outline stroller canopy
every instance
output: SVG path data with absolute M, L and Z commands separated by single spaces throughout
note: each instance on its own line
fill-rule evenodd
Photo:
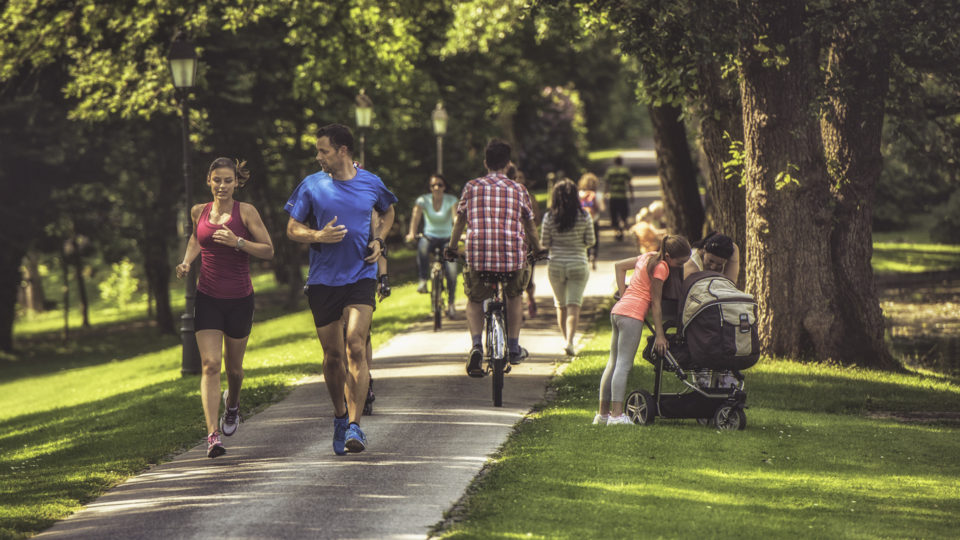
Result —
M 753 365 L 759 357 L 759 343 L 757 326 L 757 307 L 753 296 L 737 289 L 734 283 L 718 272 L 702 271 L 693 274 L 683 281 L 680 302 L 680 334 L 686 341 L 695 362 L 733 369 L 744 369 Z

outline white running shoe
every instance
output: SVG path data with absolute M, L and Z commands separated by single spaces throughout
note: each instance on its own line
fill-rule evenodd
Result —
M 594 418 L 592 424 L 595 425 L 604 425 L 608 423 L 608 420 L 609 416 L 607 415 L 602 415 L 599 413 L 597 413 Z
M 615 416 L 611 415 L 608 419 L 606 425 L 628 425 L 633 423 L 630 419 L 626 414 L 622 414 L 619 416 Z
M 232 436 L 236 431 L 240 422 L 239 407 L 239 402 L 236 407 L 230 408 L 227 405 L 228 390 L 224 390 L 223 396 L 224 408 L 224 413 L 221 417 L 220 422 L 221 433 L 226 436 Z

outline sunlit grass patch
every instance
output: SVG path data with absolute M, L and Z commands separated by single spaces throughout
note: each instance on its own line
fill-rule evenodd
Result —
M 960 269 L 960 245 L 956 245 L 884 242 L 874 242 L 874 249 L 872 263 L 875 272 L 883 274 L 888 273 L 912 273 Z
M 785 538 L 948 538 L 955 533 L 955 515 L 960 509 L 960 464 L 948 457 L 960 442 L 960 430 L 949 424 L 905 424 L 889 419 L 871 419 L 865 413 L 873 409 L 908 410 L 960 410 L 960 384 L 951 377 L 885 373 L 766 359 L 747 372 L 747 430 L 727 433 L 686 420 L 657 419 L 652 426 L 594 426 L 599 379 L 607 359 L 610 332 L 604 324 L 580 354 L 553 383 L 557 397 L 520 424 L 481 480 L 472 485 L 463 510 L 455 515 L 440 535 L 451 538 Z M 627 389 L 653 388 L 652 366 L 638 358 Z

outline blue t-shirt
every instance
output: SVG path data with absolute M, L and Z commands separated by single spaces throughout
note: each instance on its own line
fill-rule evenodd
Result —
M 433 200 L 433 195 L 428 193 L 420 196 L 417 200 L 415 204 L 421 208 L 424 219 L 424 235 L 435 238 L 449 238 L 452 234 L 454 218 L 454 208 L 459 201 L 455 196 L 445 193 L 442 198 L 441 207 L 439 211 L 434 211 Z
M 319 230 L 336 217 L 335 225 L 345 225 L 347 233 L 341 242 L 319 244 L 319 249 L 310 249 L 310 267 L 307 285 L 321 284 L 329 286 L 340 286 L 355 283 L 362 279 L 376 279 L 376 264 L 364 262 L 371 232 L 371 213 L 374 208 L 381 213 L 386 212 L 398 200 L 377 176 L 365 170 L 359 169 L 355 177 L 349 180 L 335 180 L 325 172 L 321 171 L 308 176 L 298 185 L 284 207 L 293 219 Z

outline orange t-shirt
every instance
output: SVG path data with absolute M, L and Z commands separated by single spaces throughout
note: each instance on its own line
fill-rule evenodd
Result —
M 614 306 L 610 313 L 627 316 L 640 320 L 645 319 L 651 300 L 651 278 L 646 269 L 647 263 L 651 257 L 657 257 L 657 252 L 648 252 L 638 258 L 629 284 L 621 298 Z M 669 275 L 669 267 L 665 261 L 661 261 L 656 264 L 652 277 L 662 282 L 666 280 Z

